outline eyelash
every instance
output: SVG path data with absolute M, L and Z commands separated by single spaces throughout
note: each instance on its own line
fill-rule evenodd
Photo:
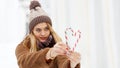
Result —
M 45 30 L 49 30 L 49 28 L 45 28 Z
M 40 29 L 36 29 L 37 32 L 40 32 L 42 30 Z M 50 29 L 48 28 L 43 29 L 46 31 Z
M 40 29 L 36 29 L 37 32 L 40 32 L 42 30 Z

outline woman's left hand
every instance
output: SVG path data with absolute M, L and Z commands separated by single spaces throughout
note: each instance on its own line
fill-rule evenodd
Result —
M 68 56 L 70 60 L 71 68 L 74 68 L 78 63 L 79 65 L 81 57 L 80 54 L 78 52 L 74 52 L 72 50 Z

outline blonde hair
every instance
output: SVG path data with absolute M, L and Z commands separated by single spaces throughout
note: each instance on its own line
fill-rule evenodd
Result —
M 63 40 L 59 37 L 61 36 L 58 36 L 58 35 L 53 29 L 50 24 L 47 24 L 49 28 L 51 33 L 53 36 L 55 40 L 55 42 L 61 42 Z
M 37 41 L 33 33 L 31 32 L 26 38 L 27 40 L 25 40 L 23 41 L 23 45 L 28 46 L 28 41 L 29 39 L 30 43 L 30 52 L 36 52 L 37 50 L 37 45 L 36 41 Z M 63 41 L 62 40 L 58 35 L 53 29 L 50 24 L 47 23 L 47 25 L 56 43 L 59 42 Z

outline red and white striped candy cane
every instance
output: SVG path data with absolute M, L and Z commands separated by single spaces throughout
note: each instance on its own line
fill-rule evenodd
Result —
M 78 33 L 78 37 L 72 49 L 74 51 L 78 43 L 81 36 L 80 34 L 81 34 L 80 30 L 76 31 L 78 32 L 73 32 L 75 31 L 71 28 L 66 28 L 65 33 L 66 44 L 68 45 L 68 31 L 70 30 L 72 32 L 72 36 L 75 36 L 76 37 Z

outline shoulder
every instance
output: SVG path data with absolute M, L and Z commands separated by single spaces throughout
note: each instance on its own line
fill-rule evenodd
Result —
M 23 50 L 24 49 L 29 50 L 30 46 L 30 44 L 29 39 L 25 39 L 27 38 L 23 39 L 23 41 L 22 41 L 16 46 L 16 50 L 15 51 Z

